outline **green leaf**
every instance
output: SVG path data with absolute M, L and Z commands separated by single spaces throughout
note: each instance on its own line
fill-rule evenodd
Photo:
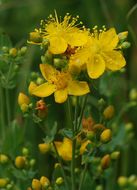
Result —
M 45 143 L 51 143 L 54 139 L 55 136 L 57 132 L 57 122 L 55 122 L 52 128 L 49 133 L 46 137 L 46 138 L 43 139 Z
M 73 134 L 71 129 L 61 129 L 60 132 L 63 136 L 71 139 L 73 138 Z

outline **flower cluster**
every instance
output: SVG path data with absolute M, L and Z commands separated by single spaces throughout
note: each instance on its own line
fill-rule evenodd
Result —
M 41 21 L 41 28 L 37 29 L 33 32 L 30 33 L 30 38 L 28 42 L 32 44 L 42 45 L 41 46 L 46 52 L 42 58 L 43 63 L 40 66 L 41 73 L 45 80 L 41 85 L 34 87 L 30 94 L 40 97 L 47 97 L 54 93 L 55 102 L 60 103 L 64 103 L 67 99 L 68 95 L 81 96 L 86 94 L 90 92 L 88 81 L 91 79 L 97 79 L 107 70 L 115 71 L 120 69 L 125 66 L 126 62 L 122 54 L 121 38 L 122 37 L 128 34 L 124 32 L 118 35 L 113 27 L 108 30 L 107 31 L 104 25 L 100 31 L 97 26 L 93 28 L 93 31 L 91 31 L 84 26 L 82 26 L 82 22 L 78 22 L 78 17 L 72 17 L 67 13 L 63 19 L 58 18 L 56 11 L 55 14 L 55 18 L 51 15 L 49 16 L 48 21 Z M 84 73 L 84 81 L 80 79 L 81 73 Z

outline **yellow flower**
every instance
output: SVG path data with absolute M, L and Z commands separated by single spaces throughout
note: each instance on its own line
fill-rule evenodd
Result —
M 33 90 L 32 93 L 34 95 L 40 97 L 45 97 L 49 96 L 54 93 L 55 100 L 57 103 L 61 103 L 65 102 L 68 96 L 69 95 L 80 96 L 88 93 L 89 92 L 89 88 L 87 82 L 81 81 L 77 81 L 72 79 L 71 75 L 67 72 L 59 71 L 54 68 L 51 65 L 47 64 L 40 64 L 40 68 L 43 76 L 47 81 Z
M 65 139 L 64 137 L 63 142 L 57 141 L 55 143 L 57 150 L 59 154 L 62 158 L 62 159 L 66 161 L 70 161 L 72 158 L 72 141 L 70 139 L 66 138 Z
M 39 34 L 40 34 L 43 39 L 43 43 L 45 43 L 49 42 L 50 46 L 49 47 L 49 51 L 54 54 L 59 54 L 64 53 L 67 49 L 68 45 L 72 46 L 70 47 L 79 46 L 83 46 L 87 41 L 88 32 L 85 30 L 80 29 L 76 27 L 76 23 L 78 19 L 79 18 L 73 18 L 68 14 L 67 13 L 62 21 L 59 19 L 55 11 L 55 18 L 51 15 L 50 14 L 49 19 L 46 23 L 43 21 L 41 22 L 42 28 L 41 28 L 38 30 L 35 31 Z
M 79 48 L 75 54 L 71 56 L 69 64 L 70 70 L 73 65 L 77 65 L 78 67 L 82 67 L 85 65 L 86 65 L 88 74 L 90 78 L 95 79 L 101 76 L 107 68 L 108 69 L 114 71 L 119 70 L 123 67 L 124 67 L 126 63 L 124 58 L 120 51 L 117 51 L 116 48 L 119 41 L 119 38 L 114 28 L 112 28 L 106 31 L 103 31 L 99 33 L 98 32 L 97 30 L 94 30 L 94 33 L 90 36 L 86 45 L 85 45 L 81 48 Z

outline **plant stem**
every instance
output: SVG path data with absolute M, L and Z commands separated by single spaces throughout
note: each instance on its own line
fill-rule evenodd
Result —
M 88 164 L 86 163 L 80 180 L 79 190 L 83 189 L 82 188 L 83 183 L 85 178 L 87 167 Z
M 61 167 L 61 171 L 64 178 L 65 185 L 67 190 L 69 190 L 69 187 L 68 189 L 69 185 L 68 184 L 66 175 L 64 171 L 62 161 L 59 155 L 58 151 L 54 142 L 53 140 L 53 145 L 58 159 L 59 164 L 60 162 Z
M 72 142 L 72 153 L 71 168 L 71 178 L 72 186 L 72 190 L 75 190 L 75 153 L 76 143 L 76 139 L 74 138 L 75 136 L 75 129 L 77 122 L 76 120 L 73 125 L 73 122 L 71 108 L 71 103 L 69 97 L 68 100 L 68 112 L 70 124 L 70 129 L 71 127 L 73 135 Z M 76 110 L 77 104 L 75 108 L 75 113 L 76 113 L 78 112 Z M 76 114 L 75 114 L 75 119 L 77 120 Z
M 3 140 L 5 137 L 5 119 L 4 114 L 5 116 L 4 111 L 4 101 L 5 103 L 3 93 L 3 89 L 0 85 L 0 108 L 1 122 L 1 127 L 2 131 L 1 132 Z
M 81 122 L 82 120 L 83 115 L 86 104 L 88 96 L 88 94 L 87 94 L 84 99 L 81 110 L 79 118 L 79 122 L 78 122 L 76 130 L 79 131 Z
M 7 114 L 8 126 L 10 126 L 11 116 L 10 106 L 9 95 L 9 90 L 7 89 L 5 89 L 6 103 L 6 110 Z

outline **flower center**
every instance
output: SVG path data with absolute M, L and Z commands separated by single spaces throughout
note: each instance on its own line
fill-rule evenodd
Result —
M 63 89 L 67 87 L 68 85 L 68 83 L 70 79 L 70 75 L 68 73 L 62 72 L 61 73 L 57 73 L 56 78 L 53 82 L 56 86 L 57 88 L 57 90 Z

